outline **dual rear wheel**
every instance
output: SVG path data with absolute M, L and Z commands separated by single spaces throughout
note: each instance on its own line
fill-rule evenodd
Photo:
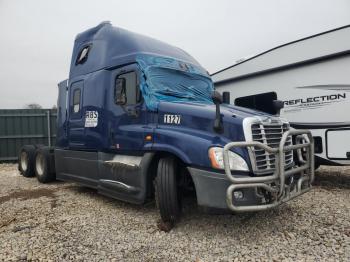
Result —
M 55 180 L 55 167 L 54 154 L 52 149 L 46 146 L 36 145 L 38 146 L 30 145 L 26 145 L 21 148 L 18 159 L 18 168 L 21 174 L 25 177 L 31 177 L 36 176 L 39 182 L 43 183 L 47 183 Z

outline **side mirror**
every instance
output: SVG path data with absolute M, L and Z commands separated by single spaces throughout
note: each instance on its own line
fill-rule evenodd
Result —
M 212 99 L 215 105 L 216 104 L 222 104 L 223 100 L 222 96 L 219 92 L 215 90 L 212 94 Z
M 274 109 L 276 113 L 276 115 L 280 115 L 280 112 L 283 107 L 284 109 L 284 102 L 280 100 L 274 100 L 272 101 Z
M 226 91 L 225 92 L 224 91 L 222 95 L 223 99 L 223 103 L 226 104 L 230 104 L 230 92 Z
M 215 132 L 220 133 L 224 132 L 223 131 L 223 126 L 222 119 L 220 111 L 220 103 L 221 105 L 223 101 L 222 96 L 219 92 L 215 90 L 212 94 L 212 99 L 216 107 L 216 111 L 214 123 L 214 128 Z
M 127 101 L 126 92 L 126 82 L 124 78 L 118 78 L 116 81 L 115 91 L 115 95 L 114 99 L 116 104 L 119 105 L 125 105 Z

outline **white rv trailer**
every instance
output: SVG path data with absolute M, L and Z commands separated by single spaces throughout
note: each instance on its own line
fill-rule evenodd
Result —
M 343 165 L 350 164 L 350 25 L 349 25 L 282 45 L 267 51 L 212 74 L 213 81 L 217 90 L 221 92 L 229 91 L 231 104 L 255 108 L 268 112 L 272 110 L 271 99 L 278 99 L 284 101 L 284 107 L 281 111 L 281 115 L 289 120 L 292 127 L 310 129 L 315 139 L 315 152 L 317 164 L 332 165 Z

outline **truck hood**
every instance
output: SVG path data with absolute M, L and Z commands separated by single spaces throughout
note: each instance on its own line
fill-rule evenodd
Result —
M 217 137 L 220 135 L 223 139 L 223 143 L 226 143 L 230 141 L 245 141 L 242 124 L 244 118 L 255 116 L 267 117 L 269 115 L 265 113 L 241 107 L 230 105 L 221 105 L 220 108 L 224 128 L 224 132 L 220 134 L 216 133 L 213 128 L 214 124 L 216 107 L 214 104 L 186 103 L 160 102 L 158 108 L 158 112 L 159 116 L 158 120 L 158 124 L 164 128 L 169 127 L 173 128 L 176 127 L 181 127 L 184 131 L 187 129 L 192 129 L 192 132 L 196 133 L 197 132 L 202 134 L 205 133 L 210 137 Z

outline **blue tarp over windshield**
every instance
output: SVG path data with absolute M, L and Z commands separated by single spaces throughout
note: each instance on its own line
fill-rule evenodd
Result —
M 159 102 L 163 101 L 174 102 L 193 102 L 198 103 L 213 104 L 211 96 L 214 89 L 212 81 L 205 70 L 199 67 L 173 59 L 169 58 L 141 55 L 136 59 L 143 72 L 143 76 L 141 82 L 141 90 L 147 107 L 151 110 L 157 110 Z

